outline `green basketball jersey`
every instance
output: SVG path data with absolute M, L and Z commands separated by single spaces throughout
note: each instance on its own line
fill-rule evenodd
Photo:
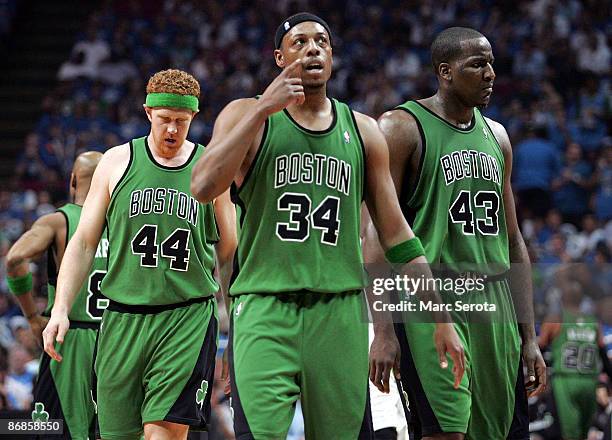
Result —
M 501 272 L 509 267 L 509 250 L 503 199 L 504 159 L 502 151 L 495 137 L 478 109 L 474 109 L 474 117 L 468 129 L 460 129 L 447 122 L 416 101 L 409 101 L 398 107 L 408 112 L 417 120 L 422 136 L 423 146 L 419 176 L 415 191 L 410 195 L 402 195 L 402 203 L 416 215 L 411 225 L 415 233 L 423 241 L 428 262 L 446 264 L 459 271 L 474 270 L 490 273 Z M 483 267 L 487 263 L 489 269 Z
M 106 272 L 107 266 L 107 254 L 109 245 L 106 228 L 99 242 L 89 274 L 74 301 L 69 317 L 70 321 L 93 322 L 100 321 L 104 310 L 108 304 L 108 300 L 101 294 L 100 284 Z M 81 215 L 82 207 L 76 204 L 68 203 L 57 210 L 64 215 L 66 222 L 66 247 L 76 231 Z M 53 256 L 48 254 L 48 303 L 45 315 L 49 316 L 54 303 L 57 277 L 57 270 Z
M 197 144 L 189 158 L 182 166 L 170 167 L 158 164 L 153 157 L 145 137 L 130 141 L 131 158 L 124 174 L 113 191 L 107 212 L 107 222 L 109 241 L 109 258 L 108 273 L 102 284 L 102 290 L 107 297 L 116 302 L 132 305 L 165 305 L 179 303 L 195 298 L 211 296 L 219 289 L 213 275 L 215 259 L 213 244 L 218 241 L 219 237 L 212 203 L 201 204 L 190 194 L 190 181 L 192 168 L 205 149 Z
M 360 240 L 360 207 L 363 195 L 364 173 L 364 148 L 352 111 L 344 104 L 332 99 L 333 121 L 328 130 L 314 131 L 301 127 L 286 110 L 271 115 L 266 121 L 262 142 L 252 165 L 239 191 L 234 188 L 234 200 L 239 207 L 239 241 L 236 259 L 237 265 L 230 294 L 253 293 L 273 293 L 306 289 L 318 292 L 340 292 L 364 287 L 364 281 Z
M 555 375 L 561 374 L 584 375 L 589 375 L 595 377 L 599 374 L 601 368 L 599 358 L 599 348 L 597 339 L 598 331 L 598 324 L 595 317 L 584 315 L 578 315 L 567 311 L 563 311 L 562 316 L 561 329 L 559 333 L 552 343 L 553 369 Z

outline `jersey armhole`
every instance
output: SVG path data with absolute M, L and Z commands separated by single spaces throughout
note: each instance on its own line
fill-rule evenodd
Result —
M 54 241 L 48 249 L 47 254 L 47 272 L 48 282 L 51 286 L 56 287 L 57 285 L 58 272 L 58 268 L 56 258 L 58 254 L 58 250 L 56 246 Z M 67 247 L 69 238 L 69 234 L 70 226 L 68 216 L 63 210 L 59 209 L 55 212 L 61 213 L 65 220 L 66 224 L 65 243 L 65 247 Z
M 130 140 L 129 145 L 130 152 L 130 156 L 128 164 L 122 175 L 116 184 L 111 195 L 110 194 L 109 206 L 115 198 L 117 193 L 119 192 L 124 181 L 131 168 L 132 164 L 134 160 L 134 153 L 133 140 Z
M 361 201 L 363 202 L 365 199 L 365 195 L 366 191 L 365 190 L 367 183 L 367 171 L 366 160 L 367 162 L 366 156 L 365 145 L 356 120 L 353 109 L 347 106 L 349 110 L 353 124 L 359 140 L 361 148 L 362 156 L 362 196 Z
M 486 127 L 493 139 L 503 157 L 504 156 L 502 147 L 494 132 L 489 124 L 486 119 L 486 117 L 479 112 L 480 115 Z
M 397 110 L 401 110 L 411 115 L 416 122 L 421 140 L 421 151 L 414 188 L 409 188 L 409 181 L 408 179 L 409 173 L 404 170 L 404 175 L 402 183 L 402 190 L 399 196 L 399 200 L 402 207 L 411 208 L 415 201 L 418 190 L 422 184 L 421 180 L 423 167 L 427 150 L 427 146 L 426 139 L 422 125 L 420 121 L 414 112 L 403 107 L 396 107 Z

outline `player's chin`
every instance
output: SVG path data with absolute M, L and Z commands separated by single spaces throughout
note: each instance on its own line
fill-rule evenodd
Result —
M 482 109 L 487 107 L 489 104 L 490 100 L 490 96 L 487 96 L 489 97 L 479 99 L 476 104 L 475 107 Z

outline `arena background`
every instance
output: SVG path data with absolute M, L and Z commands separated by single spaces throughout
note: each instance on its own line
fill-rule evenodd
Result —
M 0 0 L 0 49 L 4 63 L 0 83 L 0 369 L 0 417 L 6 418 L 28 409 L 40 351 L 7 288 L 4 259 L 11 244 L 37 219 L 67 201 L 68 180 L 74 157 L 83 150 L 103 150 L 149 132 L 142 106 L 146 81 L 156 71 L 171 67 L 183 69 L 196 76 L 202 85 L 201 110 L 191 128 L 189 139 L 206 144 L 216 116 L 229 100 L 261 93 L 278 72 L 273 60 L 273 34 L 278 22 L 291 13 L 307 10 L 326 18 L 333 32 L 334 71 L 327 93 L 350 104 L 355 109 L 374 117 L 408 99 L 429 96 L 437 86 L 427 54 L 433 36 L 448 25 L 475 27 L 488 37 L 493 46 L 496 76 L 493 98 L 484 114 L 506 125 L 514 150 L 514 184 L 521 227 L 533 262 L 537 321 L 559 309 L 559 287 L 555 282 L 556 267 L 566 263 L 583 263 L 583 310 L 598 314 L 612 357 L 612 137 L 612 100 L 610 92 L 610 64 L 612 41 L 611 3 L 604 0 L 495 0 L 386 1 L 263 1 L 218 0 L 186 1 L 160 0 L 86 1 Z M 213 395 L 214 430 L 210 439 L 232 439 L 231 415 L 218 382 Z M 32 265 L 40 310 L 46 305 L 46 261 Z M 531 403 L 534 433 L 548 410 L 546 397 Z M 227 317 L 222 315 L 220 356 L 227 337 Z M 299 422 L 289 438 L 303 438 Z

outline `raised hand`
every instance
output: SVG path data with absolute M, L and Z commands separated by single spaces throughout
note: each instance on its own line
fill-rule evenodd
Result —
M 292 104 L 301 104 L 305 101 L 304 89 L 302 84 L 301 75 L 302 63 L 301 59 L 297 59 L 283 70 L 270 84 L 266 89 L 260 98 L 258 103 L 264 110 L 269 115 L 282 110 Z

